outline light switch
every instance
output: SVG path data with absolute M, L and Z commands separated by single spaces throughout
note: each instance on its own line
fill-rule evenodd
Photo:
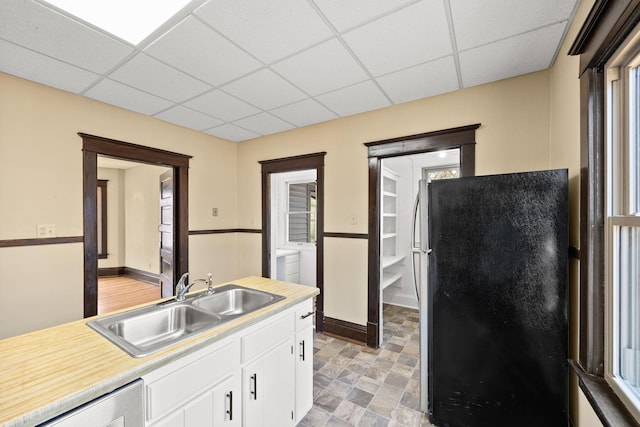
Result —
M 212 208 L 212 216 L 216 217 L 217 215 L 218 217 L 218 208 Z
M 55 237 L 55 225 L 53 224 L 38 224 L 37 227 L 37 237 L 40 238 L 48 238 Z

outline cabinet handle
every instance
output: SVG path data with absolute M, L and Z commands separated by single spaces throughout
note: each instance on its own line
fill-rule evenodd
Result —
M 250 394 L 253 395 L 254 400 L 257 400 L 257 374 L 253 374 L 251 377 L 251 381 L 253 382 L 253 390 L 250 391 Z
M 312 311 L 304 315 L 301 315 L 301 319 L 305 319 L 310 316 L 314 314 L 314 311 Z
M 226 412 L 226 414 L 228 414 L 230 422 L 232 419 L 233 421 L 233 398 L 232 391 L 231 391 L 226 395 L 229 401 L 229 408 Z
M 303 340 L 301 341 L 300 342 L 300 346 L 301 350 L 300 357 L 302 361 L 305 361 L 305 341 Z

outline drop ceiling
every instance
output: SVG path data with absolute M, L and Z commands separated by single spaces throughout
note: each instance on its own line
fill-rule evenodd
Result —
M 569 24 L 578 0 L 194 0 L 136 46 L 39 0 L 1 0 L 0 5 L 0 71 L 230 140 L 241 141 L 550 68 L 555 60 Z

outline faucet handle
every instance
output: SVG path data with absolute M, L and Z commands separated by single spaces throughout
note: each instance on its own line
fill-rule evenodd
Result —
M 212 273 L 207 273 L 207 282 L 206 280 L 208 287 L 207 292 L 208 294 L 212 294 L 215 292 L 213 288 Z

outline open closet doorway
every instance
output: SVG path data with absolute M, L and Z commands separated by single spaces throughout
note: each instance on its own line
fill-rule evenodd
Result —
M 263 232 L 262 247 L 262 276 L 270 278 L 319 288 L 320 294 L 316 297 L 315 318 L 316 331 L 324 331 L 323 286 L 324 186 L 324 157 L 326 152 L 300 156 L 262 161 L 262 228 Z
M 381 263 L 380 300 L 380 342 L 385 344 L 384 330 L 391 330 L 386 325 L 386 314 L 407 318 L 414 314 L 418 317 L 421 270 L 421 255 L 418 245 L 420 236 L 418 216 L 419 180 L 424 179 L 460 178 L 460 148 L 418 154 L 400 156 L 382 159 L 382 177 L 380 213 L 382 232 L 380 236 Z

